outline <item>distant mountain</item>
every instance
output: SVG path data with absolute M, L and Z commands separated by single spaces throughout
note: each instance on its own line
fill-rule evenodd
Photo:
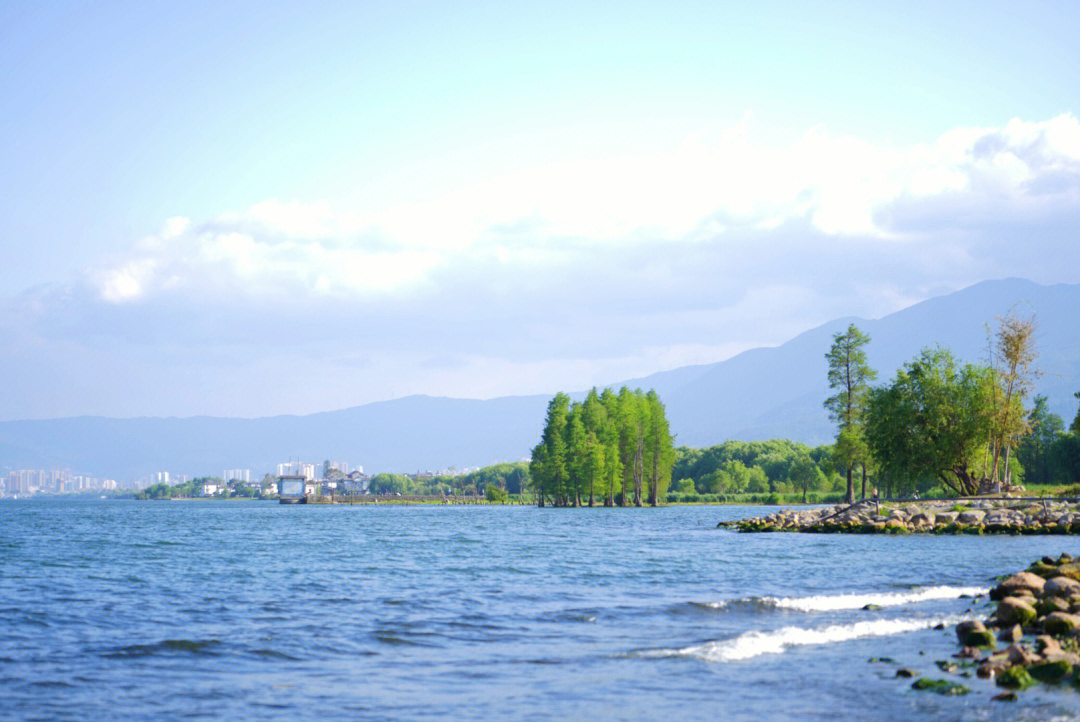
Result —
M 19 468 L 69 467 L 78 472 L 127 478 L 161 470 L 192 474 L 219 474 L 223 469 L 241 467 L 261 473 L 292 457 L 316 463 L 328 457 L 363 463 L 366 470 L 406 472 L 455 465 L 461 467 L 523 458 L 537 441 L 549 395 L 472 400 L 414 396 L 320 414 L 247 419 L 201 417 L 116 419 L 93 417 L 0 422 L 0 467 Z M 1043 286 L 1020 279 L 983 282 L 958 292 L 934 298 L 877 320 L 841 318 L 806 332 L 777 347 L 752 349 L 720 363 L 679 368 L 624 383 L 657 390 L 667 405 L 677 443 L 699 447 L 732 439 L 792 438 L 814 444 L 830 441 L 834 432 L 821 407 L 827 392 L 825 355 L 834 334 L 853 321 L 872 338 L 867 355 L 883 382 L 923 347 L 940 342 L 965 361 L 981 361 L 987 357 L 985 325 L 1014 308 L 1022 315 L 1036 314 L 1039 326 L 1039 392 L 1050 397 L 1052 409 L 1067 419 L 1076 412 L 1072 393 L 1080 388 L 1080 285 Z

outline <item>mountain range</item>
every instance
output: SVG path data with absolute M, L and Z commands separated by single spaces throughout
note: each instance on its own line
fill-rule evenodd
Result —
M 258 475 L 291 458 L 314 462 L 327 458 L 361 462 L 368 471 L 408 472 L 454 466 L 463 467 L 524 458 L 538 439 L 549 394 L 478 400 L 414 396 L 310 415 L 255 418 L 129 418 L 81 417 L 0 422 L 0 468 L 65 468 L 91 475 L 131 478 L 162 470 L 193 475 L 218 474 L 225 468 L 249 468 Z M 811 329 L 776 347 L 752 349 L 718 363 L 684 367 L 614 384 L 656 389 L 666 405 L 677 445 L 704 446 L 732 439 L 790 438 L 812 444 L 829 442 L 835 433 L 821 405 L 828 393 L 825 356 L 834 335 L 853 323 L 870 336 L 868 360 L 885 382 L 924 346 L 946 345 L 963 361 L 985 361 L 988 354 L 987 327 L 994 328 L 996 315 L 1036 315 L 1040 375 L 1035 389 L 1049 397 L 1051 410 L 1068 419 L 1076 412 L 1073 393 L 1080 389 L 1080 284 L 1039 285 L 1019 278 L 985 282 L 917 304 L 878 319 L 841 318 Z

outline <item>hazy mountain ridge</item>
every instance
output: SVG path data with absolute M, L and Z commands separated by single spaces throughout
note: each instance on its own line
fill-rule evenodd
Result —
M 316 462 L 328 457 L 363 464 L 366 470 L 402 472 L 515 460 L 527 455 L 539 436 L 548 394 L 479 400 L 414 396 L 304 416 L 280 416 L 251 419 L 206 417 L 118 419 L 91 417 L 0 422 L 0 466 L 23 468 L 69 467 L 80 472 L 126 478 L 159 470 L 192 474 L 220 474 L 224 468 L 249 468 L 259 474 L 292 457 Z M 1034 312 L 1038 319 L 1041 378 L 1037 390 L 1048 395 L 1054 411 L 1069 419 L 1076 410 L 1072 395 L 1080 386 L 1080 284 L 1045 286 L 1017 279 L 984 282 L 945 296 L 933 298 L 877 320 L 840 318 L 798 335 L 778 347 L 752 349 L 715 364 L 684 367 L 628 381 L 627 385 L 656 388 L 667 405 L 677 443 L 701 447 L 731 438 L 750 439 L 785 437 L 818 444 L 830 440 L 834 432 L 821 406 L 827 392 L 825 354 L 835 333 L 853 321 L 872 338 L 867 357 L 883 382 L 924 346 L 942 343 L 966 361 L 983 361 L 987 355 L 985 325 L 1014 308 L 1021 316 Z

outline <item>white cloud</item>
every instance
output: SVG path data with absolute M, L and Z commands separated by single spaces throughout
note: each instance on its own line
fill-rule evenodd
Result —
M 1001 128 L 956 128 L 929 143 L 899 149 L 812 128 L 786 147 L 771 147 L 754 141 L 749 119 L 711 138 L 695 135 L 667 154 L 596 157 L 524 168 L 479 184 L 375 210 L 271 199 L 196 225 L 181 217 L 168 219 L 158 234 L 140 240 L 128 256 L 108 262 L 90 275 L 102 300 L 125 304 L 161 292 L 186 288 L 226 290 L 243 295 L 368 297 L 415 292 L 439 277 L 493 261 L 505 267 L 529 267 L 538 275 L 572 266 L 585 254 L 655 242 L 703 242 L 743 229 L 767 238 L 789 223 L 805 224 L 824 237 L 915 241 L 927 234 L 994 217 L 1037 221 L 1080 204 L 1080 122 L 1068 113 L 1044 122 L 1011 121 Z

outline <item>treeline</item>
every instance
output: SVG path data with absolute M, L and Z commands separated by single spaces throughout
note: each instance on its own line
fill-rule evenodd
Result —
M 838 468 L 846 472 L 848 501 L 855 500 L 855 471 L 861 476 L 862 496 L 866 498 L 868 482 L 890 497 L 935 490 L 967 497 L 1025 481 L 1025 466 L 1029 467 L 1028 483 L 1080 484 L 1080 412 L 1067 433 L 1061 418 L 1048 412 L 1045 397 L 1036 397 L 1030 410 L 1026 404 L 1036 377 L 1035 320 L 1011 316 L 999 319 L 998 331 L 990 337 L 988 364 L 959 363 L 946 347 L 927 348 L 903 366 L 888 384 L 870 386 L 877 373 L 867 365 L 865 348 L 871 339 L 853 325 L 835 336 L 827 355 L 829 387 L 835 392 L 824 403 L 839 431 L 831 454 Z
M 367 486 L 371 494 L 393 494 L 427 496 L 447 495 L 452 496 L 484 495 L 502 497 L 498 490 L 506 494 L 518 495 L 528 488 L 530 483 L 529 466 L 528 462 L 498 463 L 463 475 L 439 475 L 428 477 L 412 477 L 399 474 L 382 473 L 372 476 Z
M 538 506 L 596 506 L 658 505 L 664 497 L 670 480 L 675 453 L 665 408 L 655 391 L 644 392 L 623 387 L 617 392 L 607 389 L 600 393 L 594 387 L 582 402 L 572 402 L 567 394 L 559 393 L 549 403 L 541 440 L 533 450 L 530 471 Z
M 702 449 L 678 447 L 672 474 L 672 492 L 682 495 L 749 494 L 776 493 L 783 494 L 802 493 L 804 502 L 809 491 L 835 492 L 841 490 L 844 481 L 836 469 L 830 445 L 814 447 L 788 440 L 775 439 L 766 441 L 732 441 Z
M 193 498 L 202 496 L 202 488 L 204 483 L 213 483 L 222 489 L 220 496 L 224 498 L 257 498 L 265 494 L 270 496 L 269 486 L 265 485 L 261 488 L 257 486 L 231 483 L 227 484 L 218 477 L 201 477 L 185 482 L 172 485 L 164 483 L 158 483 L 147 487 L 135 494 L 135 499 L 146 500 L 161 500 L 175 498 Z

